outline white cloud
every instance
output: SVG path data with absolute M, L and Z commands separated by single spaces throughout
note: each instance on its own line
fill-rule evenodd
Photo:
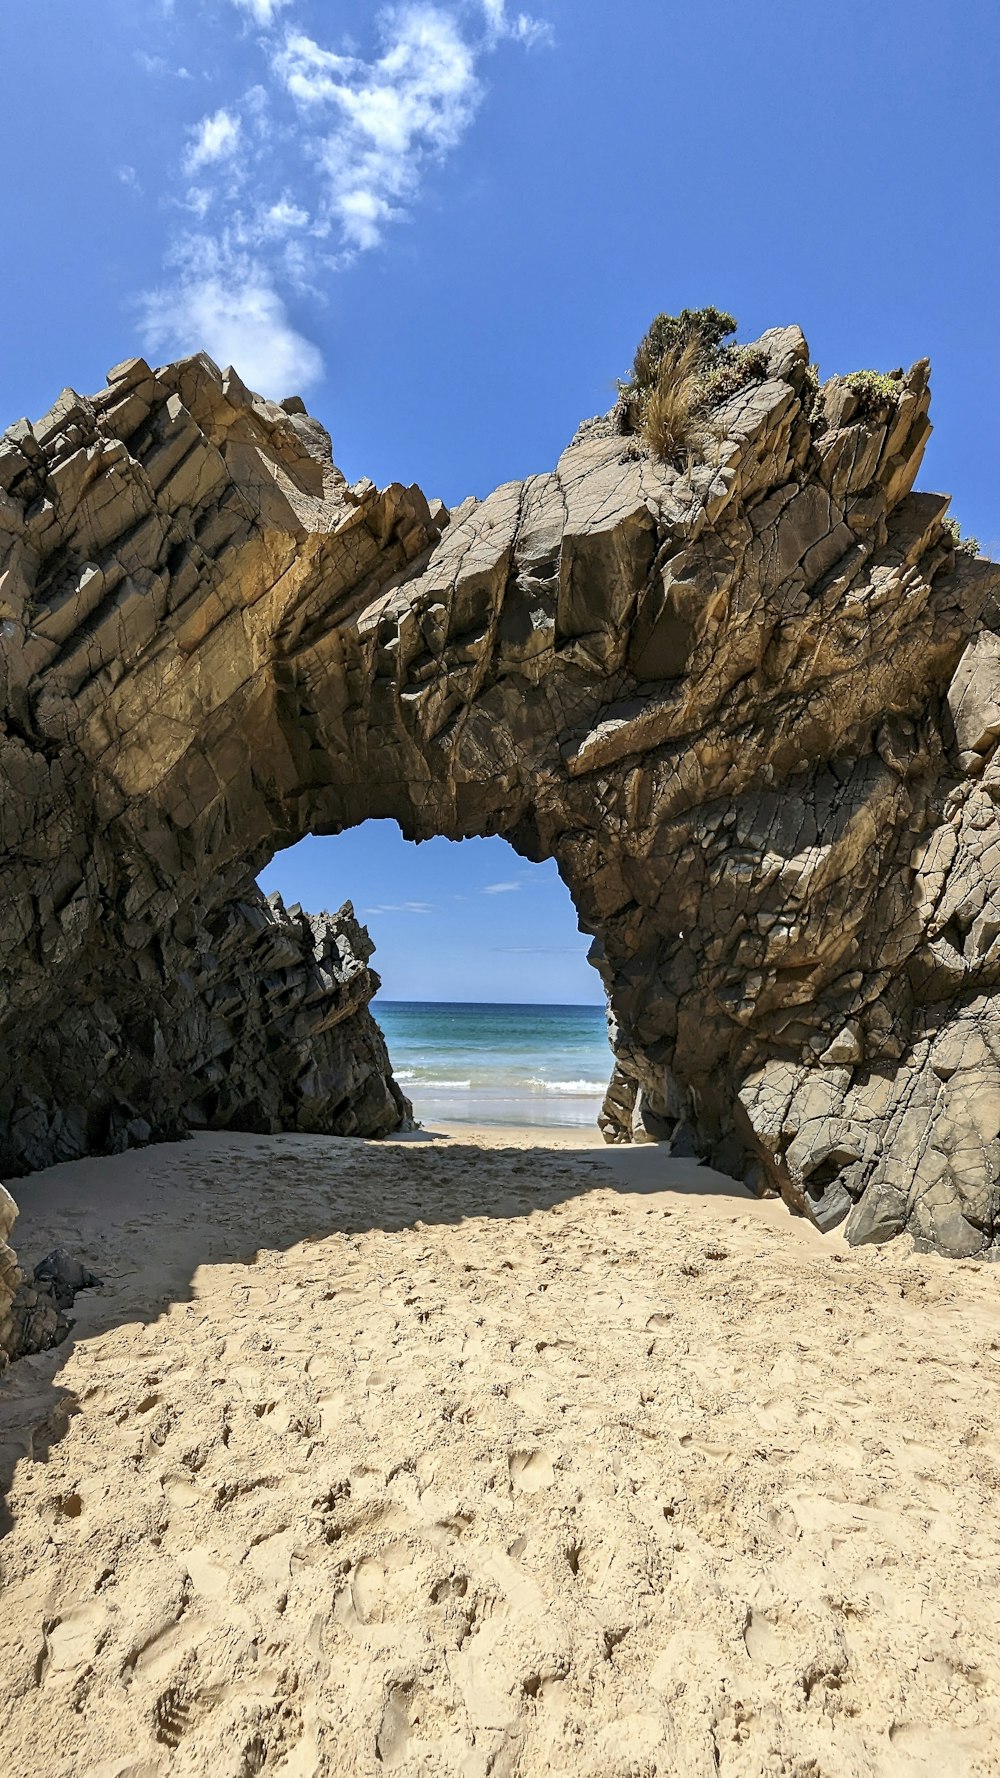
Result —
M 286 296 L 317 301 L 330 274 L 383 242 L 388 226 L 408 212 L 428 170 L 458 148 L 483 97 L 479 65 L 503 38 L 530 45 L 547 29 L 525 13 L 509 13 L 505 0 L 403 0 L 376 15 L 381 41 L 372 59 L 329 46 L 280 16 L 292 0 L 230 0 L 262 33 L 254 45 L 263 58 L 265 81 L 239 93 L 191 127 L 180 163 L 186 186 L 169 199 L 198 230 L 176 241 L 168 258 L 172 279 L 140 299 L 148 342 L 157 351 L 207 350 L 220 362 L 233 362 L 247 383 L 277 396 L 309 387 L 322 373 L 322 355 L 289 319 Z M 140 61 L 150 74 L 170 71 L 162 58 L 140 51 Z
M 340 91 L 344 81 L 360 66 L 356 59 L 323 49 L 312 39 L 300 32 L 288 32 L 282 49 L 275 54 L 272 65 L 274 71 L 295 100 L 304 105 L 318 103 L 333 97 Z
M 485 895 L 494 895 L 515 892 L 520 890 L 522 884 L 518 881 L 504 881 L 485 886 L 480 892 Z
M 261 229 L 264 234 L 274 236 L 282 236 L 307 226 L 310 219 L 308 211 L 303 208 L 286 195 L 268 207 L 263 213 L 261 219 Z
M 433 912 L 433 905 L 425 903 L 409 901 L 399 904 L 382 904 L 366 908 L 365 911 L 366 915 L 379 915 L 393 913 L 407 913 L 421 915 L 426 915 Z
M 207 215 L 212 203 L 214 194 L 210 188 L 194 186 L 188 189 L 182 202 L 182 207 L 200 220 L 204 220 Z
M 129 164 L 121 164 L 117 169 L 117 175 L 120 182 L 127 187 L 141 193 L 142 189 L 138 176 L 136 168 Z
M 314 151 L 325 178 L 324 205 L 349 250 L 366 250 L 380 244 L 385 224 L 400 214 L 401 201 L 415 194 L 424 163 L 456 147 L 482 96 L 475 70 L 476 49 L 460 33 L 455 16 L 433 4 L 410 4 L 388 15 L 384 55 L 370 63 L 325 49 L 302 32 L 290 32 L 273 61 L 274 72 L 317 135 Z M 321 122 L 323 113 L 333 110 L 339 120 L 324 133 Z
M 536 19 L 522 12 L 511 16 L 507 14 L 506 0 L 480 0 L 486 19 L 489 35 L 495 41 L 501 38 L 510 38 L 528 46 L 553 40 L 551 26 L 545 21 Z
M 205 167 L 232 158 L 240 144 L 241 126 L 239 118 L 223 107 L 216 112 L 202 119 L 190 132 L 191 140 L 184 156 L 184 171 L 189 176 Z
M 190 80 L 194 77 L 186 67 L 171 67 L 163 56 L 139 49 L 134 52 L 134 59 L 140 68 L 149 75 L 158 77 L 167 76 L 183 80 Z
M 321 378 L 324 366 L 320 350 L 293 327 L 282 298 L 265 272 L 247 257 L 224 247 L 200 241 L 184 245 L 177 282 L 143 298 L 145 337 L 151 350 L 179 356 L 204 350 L 222 366 L 234 365 L 249 386 L 275 399 L 306 390 Z
M 340 197 L 336 206 L 345 238 L 351 246 L 361 250 L 373 249 L 381 242 L 382 226 L 398 214 L 385 198 L 379 196 L 373 191 L 358 185 L 354 190 L 345 192 Z
M 290 0 L 232 0 L 232 3 L 242 10 L 250 14 L 256 23 L 262 27 L 270 26 L 274 21 L 278 12 L 290 3 Z

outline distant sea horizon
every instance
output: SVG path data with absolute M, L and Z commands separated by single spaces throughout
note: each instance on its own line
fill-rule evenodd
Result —
M 478 1001 L 396 1001 L 378 997 L 371 1009 L 384 1032 L 397 1081 L 413 1104 L 416 1120 L 584 1127 L 594 1125 L 613 1067 L 604 1005 Z

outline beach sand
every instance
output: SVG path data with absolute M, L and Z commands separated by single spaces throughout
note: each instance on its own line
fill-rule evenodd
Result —
M 853 1252 L 708 1170 L 650 1148 L 609 1152 L 590 1133 L 455 1129 L 379 1143 L 224 1134 L 56 1168 L 15 1183 L 23 1263 L 60 1244 L 104 1277 L 104 1290 L 79 1297 L 72 1341 L 13 1367 L 0 1382 L 0 1769 L 6 1778 L 233 1778 L 394 1773 L 471 1778 L 785 1778 L 952 1778 L 1000 1772 L 1000 1269 L 887 1249 Z

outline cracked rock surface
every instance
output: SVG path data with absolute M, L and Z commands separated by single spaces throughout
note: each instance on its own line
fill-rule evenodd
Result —
M 66 390 L 42 421 L 14 425 L 0 441 L 0 882 L 2 897 L 0 1156 L 8 1173 L 181 1130 L 192 1121 L 239 1125 L 263 1093 L 265 1126 L 377 1131 L 406 1115 L 364 1000 L 368 942 L 347 914 L 347 942 L 263 903 L 250 884 L 269 855 L 305 834 L 391 816 L 411 838 L 502 833 L 525 858 L 556 857 L 609 992 L 617 1056 L 604 1133 L 627 1138 L 636 1118 L 828 1227 L 845 1217 L 855 1242 L 900 1233 L 958 1255 L 993 1246 L 1000 1156 L 1000 897 L 998 568 L 955 551 L 942 496 L 911 492 L 929 431 L 926 363 L 873 403 L 833 378 L 813 413 L 806 342 L 794 327 L 763 335 L 768 370 L 717 413 L 709 460 L 671 469 L 601 425 L 584 427 L 555 468 L 448 512 L 413 488 L 348 485 L 333 465 L 328 435 L 296 402 L 266 403 L 202 356 L 159 369 L 128 360 L 90 400 Z M 272 1054 L 268 979 L 299 971 Z M 237 1032 L 236 1074 L 220 1031 Z

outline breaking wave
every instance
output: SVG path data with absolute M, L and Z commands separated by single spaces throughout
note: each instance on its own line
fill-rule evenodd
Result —
M 548 1080 L 533 1078 L 524 1083 L 533 1091 L 568 1096 L 603 1096 L 607 1084 L 605 1080 L 578 1079 L 574 1080 Z

